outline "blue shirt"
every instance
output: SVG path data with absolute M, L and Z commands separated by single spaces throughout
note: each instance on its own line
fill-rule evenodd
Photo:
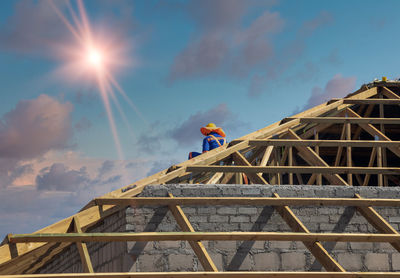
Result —
M 210 134 L 204 138 L 203 143 L 203 152 L 209 151 L 225 144 L 226 143 L 226 139 L 217 133 L 215 132 L 211 132 Z M 218 139 L 216 141 L 212 136 L 211 136 L 209 136 L 212 135 Z M 220 145 L 216 142 L 218 141 L 220 143 Z

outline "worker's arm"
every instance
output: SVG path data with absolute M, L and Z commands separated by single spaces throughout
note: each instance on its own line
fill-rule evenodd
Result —
M 203 153 L 209 151 L 210 149 L 210 145 L 208 139 L 208 137 L 205 137 L 203 141 L 203 151 L 202 151 Z

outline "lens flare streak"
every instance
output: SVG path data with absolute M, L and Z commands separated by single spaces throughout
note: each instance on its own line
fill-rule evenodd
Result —
M 129 60 L 124 53 L 127 43 L 121 38 L 112 38 L 113 32 L 109 32 L 106 36 L 95 33 L 91 25 L 82 0 L 76 0 L 77 12 L 75 12 L 73 5 L 67 0 L 66 3 L 67 10 L 72 21 L 68 21 L 68 15 L 64 15 L 54 2 L 50 1 L 51 5 L 55 12 L 71 33 L 75 41 L 69 45 L 60 47 L 60 55 L 64 61 L 64 63 L 60 70 L 60 74 L 65 78 L 73 80 L 83 79 L 94 82 L 97 86 L 102 101 L 105 109 L 112 135 L 115 144 L 119 159 L 123 159 L 123 154 L 119 137 L 110 101 L 112 100 L 131 134 L 133 133 L 128 120 L 121 107 L 115 94 L 116 90 L 133 109 L 140 118 L 144 119 L 138 109 L 130 99 L 116 80 L 113 73 L 124 66 L 128 66 Z

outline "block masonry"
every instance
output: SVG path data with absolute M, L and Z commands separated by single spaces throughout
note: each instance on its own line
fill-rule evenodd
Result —
M 157 241 L 155 242 L 130 242 L 88 243 L 88 247 L 95 272 L 154 271 L 166 272 L 171 271 L 199 271 L 204 270 L 187 241 Z M 221 271 L 324 271 L 323 267 L 318 263 L 302 242 L 282 241 L 202 241 L 217 267 Z M 148 185 L 138 197 L 166 197 L 170 193 L 177 197 L 271 197 L 276 192 L 282 197 L 323 197 L 352 198 L 357 193 L 366 198 L 400 198 L 400 187 L 366 187 L 281 185 L 277 186 L 263 185 Z M 291 230 L 272 206 L 181 206 L 196 231 L 242 231 L 291 232 Z M 355 242 L 328 242 L 323 244 L 326 250 L 348 271 L 400 271 L 400 254 L 389 243 Z M 165 206 L 155 207 L 129 207 L 106 218 L 89 232 L 124 232 L 181 231 L 169 209 Z M 372 233 L 377 232 L 354 207 L 317 207 L 313 206 L 301 207 L 292 206 L 292 210 L 311 232 L 364 233 Z M 81 272 L 81 261 L 75 245 L 71 245 L 40 269 L 39 273 Z M 398 231 L 400 227 L 400 207 L 375 207 L 377 211 Z

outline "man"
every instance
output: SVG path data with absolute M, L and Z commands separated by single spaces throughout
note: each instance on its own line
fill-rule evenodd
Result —
M 226 144 L 226 140 L 225 138 L 226 136 L 222 128 L 218 127 L 213 123 L 210 123 L 206 126 L 201 128 L 200 130 L 203 135 L 206 136 L 203 140 L 203 146 L 202 153 L 209 151 L 216 148 Z M 189 159 L 193 158 L 201 154 L 201 153 L 197 152 L 190 152 L 189 155 Z

